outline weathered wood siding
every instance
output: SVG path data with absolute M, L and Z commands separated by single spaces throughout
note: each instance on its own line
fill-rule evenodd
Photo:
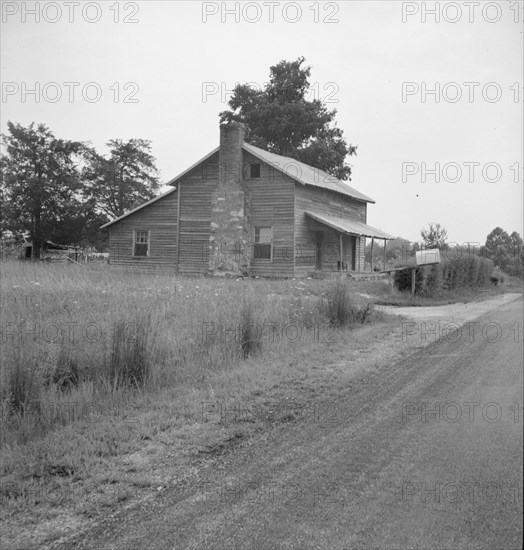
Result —
M 176 269 L 177 217 L 178 190 L 175 191 L 109 227 L 110 264 L 112 267 L 147 272 L 165 271 L 174 273 Z M 149 256 L 133 256 L 133 230 L 138 231 L 150 231 Z
M 339 232 L 305 216 L 307 210 L 314 212 L 358 221 L 366 223 L 367 203 L 327 190 L 295 183 L 295 217 L 294 215 L 296 256 L 295 263 L 295 276 L 302 277 L 315 270 L 317 250 L 317 232 L 321 232 L 323 236 L 322 249 L 320 253 L 322 257 L 322 270 L 337 270 L 337 263 L 340 258 L 340 241 Z M 364 267 L 365 245 L 365 238 L 359 237 L 352 237 L 345 235 L 343 239 L 343 261 L 347 263 L 349 270 L 362 271 Z M 355 249 L 355 257 L 353 261 L 353 245 Z M 354 246 L 352 243 L 354 238 L 356 242 Z
M 293 225 L 294 211 L 294 181 L 286 175 L 258 159 L 249 153 L 244 151 L 244 171 L 246 195 L 246 206 L 245 210 L 251 230 L 251 244 L 248 252 L 250 260 L 249 272 L 251 276 L 261 276 L 290 277 L 294 276 L 294 229 Z M 255 226 L 260 227 L 272 226 L 273 230 L 273 256 L 272 261 L 253 258 L 253 230 Z M 251 163 L 261 163 L 261 179 L 249 179 L 249 167 Z
M 249 260 L 249 275 L 254 276 L 279 277 L 305 276 L 316 269 L 317 251 L 317 233 L 322 233 L 322 270 L 336 270 L 340 255 L 340 233 L 305 216 L 305 210 L 366 222 L 366 203 L 331 191 L 301 184 L 245 151 L 243 157 L 243 182 L 238 184 L 244 189 L 244 213 L 251 231 L 251 239 L 247 250 L 242 251 Z M 218 184 L 219 172 L 219 154 L 217 153 L 177 181 L 175 191 L 118 222 L 110 227 L 110 261 L 112 266 L 141 271 L 167 271 L 190 275 L 210 274 L 210 245 L 212 213 L 212 193 Z M 344 235 L 342 239 L 343 259 L 349 270 L 362 271 L 364 267 L 365 239 Z M 253 255 L 254 227 L 273 227 L 273 259 L 255 259 Z M 149 257 L 133 257 L 133 231 L 150 231 Z M 260 178 L 250 179 L 250 163 L 259 163 L 261 167 Z
M 180 211 L 179 266 L 179 274 L 202 275 L 209 273 L 209 257 L 211 210 L 211 194 L 213 189 L 218 183 L 218 152 L 189 173 L 182 179 L 180 187 Z

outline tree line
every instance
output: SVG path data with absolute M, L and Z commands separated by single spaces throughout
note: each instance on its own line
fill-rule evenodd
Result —
M 421 242 L 411 242 L 400 237 L 388 242 L 386 250 L 386 262 L 390 265 L 402 265 L 406 263 L 409 257 L 419 250 L 437 248 L 443 252 L 443 257 L 466 255 L 472 255 L 484 257 L 492 260 L 494 264 L 507 274 L 523 278 L 524 264 L 524 251 L 523 240 L 519 233 L 515 231 L 509 233 L 500 227 L 493 229 L 487 236 L 484 244 L 470 243 L 465 246 L 460 247 L 455 243 L 448 243 L 448 231 L 439 222 L 430 222 L 427 227 L 420 229 Z M 366 262 L 370 263 L 373 259 L 373 265 L 381 266 L 384 248 L 379 239 L 374 244 L 372 260 L 371 255 L 371 246 L 367 242 L 366 249 Z
M 57 138 L 46 125 L 33 123 L 26 127 L 16 123 L 8 122 L 8 132 L 2 136 L 3 153 L 0 157 L 2 180 L 0 188 L 0 232 L 2 238 L 20 238 L 27 234 L 32 241 L 33 258 L 39 258 L 42 243 L 48 241 L 64 244 L 72 244 L 100 249 L 104 247 L 107 236 L 100 226 L 140 204 L 154 197 L 160 186 L 157 170 L 149 141 L 142 139 L 112 139 L 107 142 L 109 152 L 103 156 L 87 143 Z

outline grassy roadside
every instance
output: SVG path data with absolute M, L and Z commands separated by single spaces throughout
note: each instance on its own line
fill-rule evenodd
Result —
M 213 373 L 203 387 L 171 387 L 154 393 L 136 392 L 131 400 L 115 403 L 112 411 L 100 410 L 89 418 L 80 419 L 50 433 L 43 439 L 4 451 L 2 485 L 2 516 L 5 541 L 11 541 L 10 547 L 29 548 L 37 532 L 35 547 L 47 538 L 76 529 L 122 506 L 153 495 L 169 486 L 183 484 L 202 459 L 221 452 L 229 446 L 245 441 L 283 422 L 329 422 L 329 416 L 336 413 L 329 405 L 352 384 L 375 373 L 390 362 L 394 341 L 398 351 L 406 351 L 398 335 L 398 319 L 385 317 L 382 321 L 352 330 L 333 331 L 321 341 L 290 345 L 285 356 L 276 352 L 261 358 L 251 358 L 226 373 Z
M 378 305 L 387 305 L 401 307 L 422 307 L 446 305 L 456 303 L 465 303 L 488 299 L 495 296 L 509 292 L 522 292 L 523 289 L 503 287 L 495 287 L 480 290 L 464 289 L 457 291 L 448 291 L 438 296 L 432 297 L 415 296 L 413 299 L 409 293 L 396 293 L 392 295 L 375 299 L 374 303 Z
M 412 297 L 410 292 L 401 292 L 397 291 L 375 297 L 373 300 L 376 305 L 388 305 L 402 307 L 417 307 L 446 305 L 456 303 L 465 303 L 488 299 L 492 297 L 511 292 L 523 292 L 523 282 L 517 278 L 513 277 L 508 277 L 504 283 L 481 288 L 473 288 L 467 287 L 443 291 L 434 296 L 430 297 L 416 295 Z

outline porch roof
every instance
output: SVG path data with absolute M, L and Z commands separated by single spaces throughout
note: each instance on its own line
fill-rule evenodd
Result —
M 305 215 L 340 232 L 347 234 L 382 239 L 387 240 L 391 240 L 395 238 L 385 232 L 363 223 L 355 221 L 336 217 L 324 214 L 320 214 L 309 211 L 305 211 Z

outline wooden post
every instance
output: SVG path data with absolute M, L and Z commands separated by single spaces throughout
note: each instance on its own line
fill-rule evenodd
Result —
M 342 233 L 339 233 L 339 246 L 340 266 L 340 270 L 342 273 L 343 269 L 343 240 Z
M 416 271 L 416 268 L 412 268 L 411 273 L 411 295 L 413 299 L 415 295 Z
M 383 269 L 385 272 L 386 266 L 386 253 L 387 239 L 384 239 L 384 245 L 383 262 Z
M 371 247 L 371 253 L 370 268 L 370 272 L 373 273 L 373 255 L 374 243 L 374 239 L 372 236 Z

